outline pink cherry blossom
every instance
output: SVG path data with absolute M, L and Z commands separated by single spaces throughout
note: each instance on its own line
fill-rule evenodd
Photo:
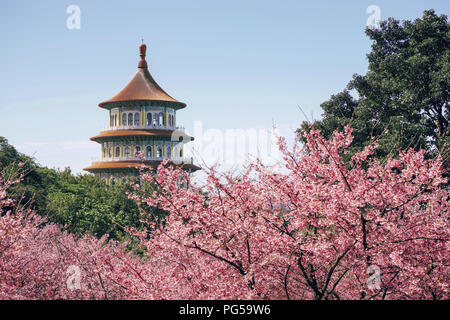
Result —
M 352 130 L 348 127 L 327 141 L 314 129 L 305 135 L 307 143 L 303 146 L 296 140 L 293 148 L 288 148 L 284 138 L 278 139 L 283 160 L 277 167 L 266 166 L 258 159 L 237 174 L 204 167 L 208 177 L 203 182 L 166 162 L 159 166 L 156 174 L 148 170 L 141 171 L 142 185 L 134 185 L 136 192 L 129 196 L 139 202 L 163 209 L 169 213 L 162 223 L 147 222 L 146 230 L 129 230 L 146 250 L 143 257 L 126 251 L 126 244 L 87 236 L 77 238 L 24 208 L 4 211 L 15 204 L 5 193 L 11 184 L 20 183 L 21 175 L 9 180 L 0 173 L 0 299 L 447 299 L 449 291 L 449 194 L 441 158 L 426 160 L 424 151 L 404 150 L 396 157 L 380 161 L 374 158 L 375 142 L 345 162 L 342 158 L 352 144 Z M 71 288 L 67 284 L 69 266 L 77 266 L 80 271 L 80 288 Z M 146 184 L 154 185 L 152 192 L 145 188 Z M 180 188 L 180 177 L 188 186 Z M 380 276 L 372 274 L 370 270 L 380 270 Z M 376 286 L 369 285 L 370 279 L 375 279 Z

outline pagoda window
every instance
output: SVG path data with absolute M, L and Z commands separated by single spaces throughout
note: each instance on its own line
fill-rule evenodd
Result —
M 114 126 L 117 126 L 117 118 L 118 118 L 116 113 L 114 116 Z
M 168 151 L 166 151 L 168 159 L 169 158 L 171 158 L 171 146 L 170 145 L 166 147 L 168 148 L 166 150 Z
M 152 113 L 148 112 L 150 113 L 147 113 L 146 118 L 146 124 L 147 126 L 151 126 L 152 118 Z
M 125 126 L 127 123 L 127 115 L 128 114 L 124 113 L 122 115 L 122 126 Z
M 124 152 L 124 154 L 125 158 L 129 158 L 130 156 L 130 154 L 131 150 L 129 146 L 126 146 Z
M 133 125 L 133 115 L 132 113 L 128 113 L 128 125 L 131 126 Z
M 108 158 L 112 158 L 112 147 L 109 147 L 108 150 Z
M 152 148 L 151 146 L 147 146 L 146 149 L 146 158 L 151 158 L 153 157 Z
M 138 155 L 141 151 L 141 147 L 140 146 L 136 146 L 135 149 L 135 157 L 138 157 Z
M 156 153 L 157 158 L 161 158 L 162 156 L 162 150 L 161 146 L 158 146 L 157 149 L 157 155 Z
M 162 112 L 160 112 L 158 118 L 158 126 L 160 126 L 164 124 L 164 113 Z
M 106 158 L 107 153 L 107 149 L 105 145 L 103 148 L 103 158 Z
M 140 115 L 139 113 L 135 113 L 134 116 L 134 124 L 135 126 L 139 126 L 140 125 L 140 121 L 139 117 L 140 119 Z
M 153 124 L 154 126 L 158 125 L 158 121 L 159 119 L 157 114 L 155 112 L 153 115 Z
M 115 157 L 118 158 L 120 157 L 120 148 L 118 145 L 115 149 Z

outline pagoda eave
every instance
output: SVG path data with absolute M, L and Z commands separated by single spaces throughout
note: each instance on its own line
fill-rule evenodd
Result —
M 110 100 L 102 102 L 98 104 L 101 108 L 109 110 L 116 107 L 125 105 L 134 106 L 146 105 L 147 106 L 165 106 L 174 108 L 175 110 L 179 110 L 185 108 L 186 104 L 182 102 L 166 100 L 144 99 L 125 99 L 121 100 L 116 100 L 112 101 Z
M 148 166 L 156 168 L 161 164 L 161 161 L 102 161 L 98 161 L 100 162 L 95 162 L 90 166 L 83 169 L 83 170 L 94 173 L 94 172 L 109 171 L 113 170 L 118 171 L 125 171 L 130 170 L 135 171 L 139 170 L 142 166 Z M 180 167 L 184 170 L 195 171 L 200 170 L 201 168 L 191 163 L 186 163 L 182 162 L 178 163 L 170 161 L 168 164 L 171 164 Z
M 95 141 L 108 139 L 118 137 L 182 137 L 184 141 L 185 139 L 193 142 L 194 138 L 184 133 L 174 135 L 175 130 L 169 130 L 153 129 L 147 130 L 141 129 L 143 130 L 106 130 L 95 136 L 90 138 L 91 141 Z

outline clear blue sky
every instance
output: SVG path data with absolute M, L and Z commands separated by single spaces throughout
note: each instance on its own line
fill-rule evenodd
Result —
M 321 112 L 319 104 L 343 89 L 354 73 L 365 73 L 367 69 L 366 55 L 370 49 L 370 43 L 364 32 L 367 17 L 366 8 L 370 5 L 380 6 L 381 18 L 412 19 L 419 18 L 424 10 L 434 8 L 438 14 L 449 14 L 450 2 L 433 0 L 385 1 L 374 0 L 332 1 L 131 1 L 55 1 L 35 1 L 1 0 L 0 5 L 0 31 L 2 43 L 0 54 L 0 136 L 4 136 L 21 151 L 34 155 L 39 163 L 52 167 L 70 166 L 77 172 L 100 154 L 98 145 L 88 140 L 107 124 L 107 112 L 97 106 L 99 102 L 112 97 L 130 80 L 136 69 L 138 59 L 137 48 L 143 36 L 148 47 L 147 54 L 150 71 L 158 83 L 173 97 L 189 105 L 177 114 L 177 121 L 190 129 L 194 120 L 202 120 L 204 128 L 271 128 L 273 122 L 284 130 L 295 129 L 303 117 L 296 107 L 298 103 L 308 113 L 319 119 Z M 67 7 L 73 4 L 81 8 L 81 30 L 70 30 L 66 27 Z

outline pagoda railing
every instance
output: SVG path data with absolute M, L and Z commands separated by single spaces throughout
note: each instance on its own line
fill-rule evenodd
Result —
M 173 157 L 169 158 L 153 157 L 147 157 L 146 156 L 145 161 L 162 161 L 166 159 L 168 159 L 173 162 L 177 164 L 193 164 L 193 158 L 191 157 Z M 123 157 L 105 158 L 101 159 L 97 158 L 92 158 L 93 165 L 94 164 L 98 164 L 103 162 L 107 162 L 128 161 L 138 161 L 142 160 L 138 157 L 133 157 L 129 156 L 131 157 Z
M 119 126 L 104 127 L 99 131 L 102 132 L 106 131 L 123 130 L 144 129 L 149 130 L 179 130 L 184 132 L 186 128 L 182 127 L 172 126 L 168 126 L 148 125 L 150 126 L 144 125 L 123 125 Z

